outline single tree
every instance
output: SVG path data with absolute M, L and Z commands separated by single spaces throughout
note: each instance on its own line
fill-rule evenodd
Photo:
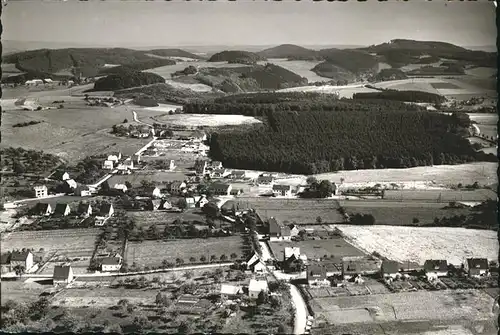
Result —
M 206 257 L 205 256 L 201 256 L 200 258 L 200 262 L 205 263 L 206 261 Z
M 210 262 L 212 262 L 216 260 L 216 256 L 215 255 L 211 255 L 210 258 Z
M 237 254 L 235 253 L 231 253 L 230 258 L 233 260 L 237 258 L 238 258 Z
M 222 261 L 226 261 L 227 260 L 227 256 L 224 254 L 223 253 L 220 257 L 221 262 Z
M 196 258 L 192 256 L 189 258 L 189 260 L 191 263 L 195 263 L 196 262 Z

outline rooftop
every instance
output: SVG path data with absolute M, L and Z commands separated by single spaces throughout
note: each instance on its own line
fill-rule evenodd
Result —
M 261 280 L 251 279 L 249 285 L 248 290 L 254 292 L 258 292 L 269 289 L 268 288 L 268 286 L 267 281 L 263 280 Z
M 72 266 L 56 265 L 54 268 L 53 279 L 57 280 L 58 279 L 63 280 L 68 279 L 70 273 L 71 267 Z

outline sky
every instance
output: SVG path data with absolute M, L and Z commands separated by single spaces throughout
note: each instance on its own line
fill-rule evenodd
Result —
M 366 2 L 312 2 L 312 0 L 273 2 L 243 0 L 232 2 L 221 1 L 213 2 L 183 1 L 161 2 L 125 1 L 99 1 L 79 2 L 72 0 L 60 2 L 10 0 L 2 12 L 3 40 L 47 42 L 109 47 L 128 46 L 144 47 L 149 46 L 268 45 L 289 43 L 303 45 L 370 45 L 386 42 L 396 38 L 443 41 L 463 46 L 496 45 L 495 7 L 491 1 L 465 2 L 437 0 L 429 2 L 423 0 L 378 2 L 370 0 Z

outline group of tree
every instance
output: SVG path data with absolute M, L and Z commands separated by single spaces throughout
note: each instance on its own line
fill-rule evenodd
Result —
M 475 151 L 465 137 L 469 133 L 464 120 L 455 116 L 422 111 L 375 111 L 368 113 L 358 110 L 354 110 L 348 113 L 333 113 L 325 111 L 291 112 L 278 111 L 267 114 L 267 126 L 255 129 L 219 132 L 212 133 L 209 142 L 212 159 L 223 161 L 228 168 L 247 169 L 304 174 L 314 174 L 342 170 L 389 168 L 401 168 L 430 165 L 453 164 L 475 161 L 498 161 L 494 155 Z
M 113 91 L 147 85 L 158 83 L 164 83 L 166 79 L 156 74 L 148 72 L 141 72 L 127 69 L 123 69 L 121 72 L 103 77 L 97 80 L 94 84 L 94 91 Z
M 371 214 L 365 214 L 355 213 L 349 217 L 349 223 L 353 224 L 354 225 L 374 225 L 375 223 L 375 219 L 373 215 Z
M 143 61 L 124 65 L 110 67 L 100 70 L 100 74 L 106 75 L 109 74 L 118 74 L 123 72 L 127 73 L 131 71 L 143 71 L 149 69 L 165 66 L 171 65 L 175 65 L 177 63 L 173 60 L 169 59 L 155 58 Z
M 410 91 L 388 90 L 384 90 L 379 92 L 368 92 L 354 93 L 352 98 L 356 100 L 367 99 L 371 99 L 369 100 L 378 99 L 409 102 L 424 103 L 441 103 L 445 101 L 445 97 L 438 94 L 420 91 Z
M 183 76 L 192 75 L 196 74 L 198 71 L 196 67 L 192 65 L 189 65 L 189 66 L 185 68 L 182 70 L 177 71 L 171 74 L 171 77 Z
M 10 169 L 16 174 L 31 173 L 38 173 L 45 172 L 54 168 L 61 163 L 60 159 L 57 156 L 40 151 L 20 148 L 15 148 L 9 147 L 1 149 L 1 154 L 0 167 Z
M 304 198 L 325 198 L 331 196 L 335 192 L 336 186 L 328 180 L 322 180 L 319 182 L 313 177 L 309 177 L 307 181 L 309 186 L 301 193 L 299 195 Z
M 78 182 L 84 184 L 89 184 L 95 182 L 98 178 L 102 177 L 104 173 L 102 169 L 102 157 L 94 156 L 86 157 L 75 165 L 73 171 L 74 169 L 74 174 L 78 176 L 74 179 Z
M 12 127 L 16 128 L 17 127 L 26 127 L 31 125 L 35 125 L 44 122 L 42 121 L 30 121 L 28 122 L 18 123 L 13 125 Z

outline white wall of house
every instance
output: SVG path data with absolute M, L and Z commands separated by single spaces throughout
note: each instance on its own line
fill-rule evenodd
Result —
M 102 266 L 101 267 L 103 272 L 106 272 L 119 271 L 121 267 L 121 264 L 112 264 L 110 265 L 106 264 L 102 264 Z

